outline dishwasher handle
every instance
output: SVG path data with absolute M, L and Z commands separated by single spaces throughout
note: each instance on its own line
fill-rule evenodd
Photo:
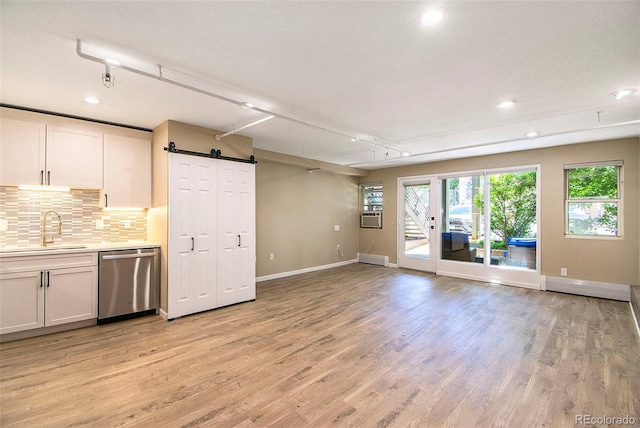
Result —
M 102 256 L 103 261 L 104 260 L 127 259 L 134 258 L 151 257 L 155 257 L 157 253 L 153 252 L 148 252 L 146 253 L 137 253 L 133 254 L 117 255 L 106 255 Z

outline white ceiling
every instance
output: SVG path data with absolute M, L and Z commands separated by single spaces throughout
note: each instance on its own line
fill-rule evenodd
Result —
M 578 142 L 640 135 L 640 93 L 618 100 L 608 95 L 619 89 L 640 89 L 640 1 L 583 1 L 474 1 L 438 2 L 448 10 L 448 20 L 433 29 L 421 27 L 418 21 L 431 2 L 359 1 L 304 2 L 238 1 L 164 1 L 128 2 L 79 1 L 1 2 L 0 99 L 2 103 L 150 128 L 170 119 L 227 131 L 262 118 L 265 114 L 115 67 L 115 86 L 107 90 L 100 81 L 104 66 L 76 55 L 76 39 L 82 39 L 83 52 L 117 57 L 123 65 L 158 75 L 158 63 L 167 78 L 326 129 L 322 130 L 279 117 L 239 132 L 252 137 L 257 148 L 367 169 Z M 495 105 L 509 98 L 518 101 L 513 110 L 499 110 Z M 87 105 L 82 98 L 91 95 L 103 100 L 99 105 Z M 527 139 L 525 134 L 535 129 L 541 136 Z M 348 140 L 350 135 L 377 145 Z M 405 150 L 413 156 L 400 157 Z

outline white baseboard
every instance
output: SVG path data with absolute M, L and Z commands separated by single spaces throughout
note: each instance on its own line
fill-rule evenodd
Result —
M 631 299 L 631 294 L 630 285 L 600 282 L 560 277 L 546 276 L 545 281 L 545 287 L 547 291 L 553 291 L 579 295 L 616 300 L 625 301 L 629 302 Z
M 287 277 L 300 274 L 329 269 L 350 264 L 357 263 L 358 261 L 356 258 L 351 260 L 324 265 L 301 269 L 297 270 L 262 276 L 256 278 L 256 282 L 260 282 Z
M 633 306 L 631 302 L 629 302 L 630 308 L 634 321 L 639 338 L 640 336 L 640 322 L 636 316 Z
M 167 312 L 160 308 L 158 314 L 166 321 L 168 320 L 168 316 Z
M 540 285 L 527 282 L 523 282 L 509 279 L 502 278 L 498 280 L 488 278 L 481 276 L 450 271 L 437 270 L 436 274 L 439 275 L 458 278 L 488 283 L 505 285 L 536 290 L 540 290 Z

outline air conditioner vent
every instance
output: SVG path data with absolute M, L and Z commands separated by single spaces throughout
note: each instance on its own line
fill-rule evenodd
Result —
M 361 228 L 369 228 L 382 229 L 382 211 L 362 211 L 361 214 Z

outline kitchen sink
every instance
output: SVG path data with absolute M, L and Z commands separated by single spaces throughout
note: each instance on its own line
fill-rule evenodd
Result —
M 85 245 L 53 245 L 45 247 L 37 246 L 32 247 L 12 248 L 0 248 L 0 253 L 12 253 L 23 252 L 48 251 L 63 250 L 80 249 L 84 249 L 88 247 Z

